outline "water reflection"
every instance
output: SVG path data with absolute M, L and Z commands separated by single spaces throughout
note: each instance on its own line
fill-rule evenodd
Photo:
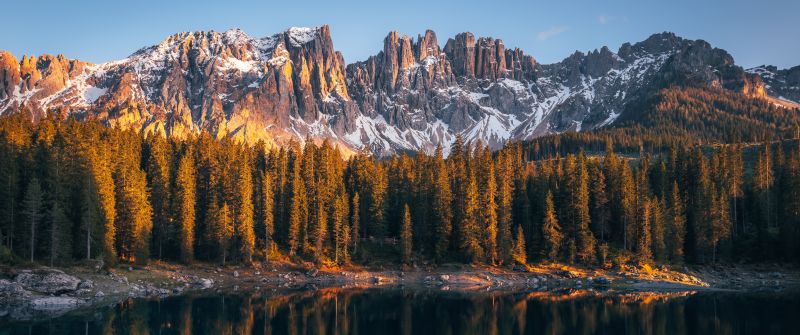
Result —
M 50 320 L 34 322 L 16 322 L 0 321 L 0 334 L 590 334 L 594 333 L 617 334 L 753 333 L 758 334 L 784 334 L 794 332 L 796 319 L 800 312 L 800 301 L 791 295 L 753 295 L 709 293 L 603 293 L 587 291 L 517 293 L 504 292 L 469 293 L 398 289 L 322 289 L 313 291 L 242 293 L 186 296 L 157 300 L 131 300 L 116 306 L 73 313 Z

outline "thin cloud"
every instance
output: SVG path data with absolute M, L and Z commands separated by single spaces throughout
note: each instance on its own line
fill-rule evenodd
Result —
M 565 32 L 570 28 L 566 26 L 556 26 L 558 27 L 553 27 L 545 31 L 540 32 L 537 34 L 537 38 L 541 41 L 544 41 L 551 38 L 561 34 Z
M 612 21 L 615 21 L 628 22 L 628 17 L 626 16 L 611 16 L 603 14 L 604 15 L 599 15 L 597 18 L 598 23 L 602 25 L 604 25 L 612 23 Z

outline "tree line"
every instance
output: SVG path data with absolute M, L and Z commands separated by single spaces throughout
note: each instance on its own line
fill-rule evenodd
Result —
M 381 261 L 402 263 L 427 262 L 455 262 L 502 265 L 544 260 L 593 265 L 632 261 L 667 264 L 748 261 L 797 261 L 800 250 L 800 146 L 795 142 L 708 146 L 676 142 L 652 154 L 643 147 L 637 157 L 615 154 L 613 140 L 607 139 L 601 154 L 571 153 L 534 159 L 520 142 L 509 144 L 499 151 L 457 139 L 450 148 L 437 148 L 434 154 L 402 154 L 383 161 L 361 153 L 346 160 L 331 143 L 308 141 L 270 149 L 262 143 L 250 146 L 204 134 L 181 140 L 106 127 L 96 122 L 46 119 L 35 122 L 21 114 L 0 118 L 0 241 L 3 257 L 62 266 L 78 260 L 103 258 L 109 265 L 118 262 L 143 263 L 154 259 L 190 263 L 196 261 L 246 263 L 278 260 L 309 261 L 325 265 Z

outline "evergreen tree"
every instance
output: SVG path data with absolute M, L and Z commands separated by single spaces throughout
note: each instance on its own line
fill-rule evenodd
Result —
M 117 260 L 116 237 L 116 200 L 115 185 L 112 172 L 113 171 L 110 158 L 111 154 L 108 145 L 102 145 L 95 149 L 89 149 L 88 155 L 89 159 L 89 168 L 93 187 L 92 194 L 98 200 L 100 211 L 100 219 L 102 223 L 102 229 L 99 233 L 102 237 L 102 252 L 105 263 L 111 265 L 115 264 Z
M 353 196 L 350 210 L 351 216 L 351 231 L 350 238 L 352 246 L 352 253 L 355 254 L 358 250 L 358 245 L 360 222 L 359 211 L 360 213 L 360 197 L 357 191 Z
M 546 198 L 544 220 L 542 226 L 542 234 L 544 245 L 544 253 L 546 258 L 552 261 L 557 260 L 563 237 L 559 223 L 556 217 L 552 192 L 548 192 Z
M 249 155 L 245 152 L 241 158 L 241 162 L 237 168 L 237 175 L 235 209 L 235 218 L 234 237 L 238 247 L 237 250 L 239 259 L 251 264 L 255 248 L 254 216 L 253 195 L 253 188 L 251 162 Z
M 412 249 L 412 226 L 410 210 L 407 204 L 404 206 L 403 223 L 401 229 L 400 239 L 401 241 L 401 253 L 403 262 L 407 264 L 411 263 Z
M 312 252 L 315 261 L 320 263 L 324 255 L 324 243 L 326 239 L 327 231 L 327 213 L 322 203 L 318 202 L 317 206 L 318 206 L 316 217 L 317 222 L 310 226 L 312 230 L 309 234 L 314 243 L 314 246 Z
M 231 248 L 231 243 L 235 233 L 235 230 L 232 218 L 232 214 L 227 203 L 223 203 L 222 207 L 215 213 L 214 226 L 214 236 L 216 244 L 219 246 L 222 263 L 224 267 Z
M 49 265 L 52 267 L 57 264 L 61 265 L 63 261 L 69 260 L 72 252 L 71 247 L 71 230 L 70 223 L 59 201 L 55 200 L 51 204 L 47 217 L 49 222 Z
M 333 213 L 331 214 L 333 223 L 334 241 L 335 245 L 334 250 L 334 261 L 338 264 L 349 262 L 349 254 L 348 250 L 350 246 L 351 230 L 350 225 L 348 225 L 348 198 L 345 192 L 341 192 L 335 199 Z
M 658 199 L 653 199 L 651 203 L 651 219 L 650 217 L 651 226 L 652 254 L 654 259 L 659 262 L 665 262 L 667 259 L 667 247 L 665 239 L 666 225 L 666 221 L 663 213 L 664 203 Z
M 712 194 L 711 206 L 711 222 L 708 233 L 708 239 L 711 244 L 712 254 L 712 262 L 716 263 L 717 259 L 717 252 L 719 244 L 724 240 L 728 238 L 730 231 L 729 203 L 727 199 L 727 195 L 725 191 L 718 194 Z
M 636 214 L 637 210 L 636 206 L 637 194 L 633 176 L 629 165 L 626 161 L 622 163 L 619 190 L 621 194 L 620 199 L 621 218 L 622 224 L 621 230 L 623 242 L 623 249 L 628 250 L 632 247 L 632 240 L 634 223 L 636 222 Z
M 164 245 L 176 237 L 172 236 L 176 233 L 170 223 L 171 221 L 169 207 L 170 202 L 169 185 L 170 178 L 169 171 L 169 165 L 167 149 L 167 144 L 162 136 L 156 134 L 152 134 L 147 138 L 148 150 L 146 169 L 147 183 L 149 191 L 149 202 L 153 210 L 153 239 L 155 243 L 155 251 L 158 259 L 163 259 L 163 253 Z
M 26 219 L 28 227 L 28 233 L 30 258 L 30 262 L 34 262 L 35 258 L 36 240 L 36 233 L 42 218 L 43 197 L 40 184 L 37 178 L 33 176 L 28 185 L 22 205 L 23 207 L 22 214 Z
M 640 201 L 640 205 L 637 211 L 637 218 L 635 226 L 634 236 L 636 236 L 636 253 L 640 262 L 647 263 L 652 260 L 652 239 L 651 234 L 652 204 L 651 200 L 646 198 Z
M 592 165 L 592 169 L 590 174 L 590 215 L 595 234 L 601 241 L 605 241 L 609 232 L 609 228 L 608 224 L 611 216 L 608 196 L 606 188 L 606 179 L 603 171 L 598 165 Z
M 137 167 L 127 166 L 119 168 L 116 189 L 117 207 L 116 205 L 117 240 L 119 255 L 122 260 L 133 262 L 144 263 L 148 260 L 150 253 L 150 241 L 152 229 L 152 208 L 149 203 L 145 173 Z
M 432 209 L 434 213 L 434 222 L 436 238 L 435 239 L 435 259 L 440 262 L 446 257 L 451 242 L 452 228 L 453 230 L 452 221 L 453 218 L 451 209 L 452 199 L 451 186 L 448 179 L 448 171 L 442 156 L 442 149 L 439 145 L 436 150 L 433 160 L 434 168 L 434 189 Z
M 304 184 L 300 172 L 301 166 L 299 158 L 295 158 L 294 166 L 292 173 L 290 199 L 289 201 L 290 205 L 289 215 L 288 236 L 289 254 L 291 256 L 295 255 L 300 246 L 301 230 L 302 221 L 304 220 L 306 208 L 306 194 Z
M 378 165 L 373 168 L 369 175 L 369 188 L 368 209 L 370 226 L 368 227 L 371 234 L 377 237 L 382 237 L 387 233 L 387 229 L 385 219 L 385 199 L 387 184 L 386 173 L 381 165 Z
M 522 227 L 518 225 L 516 228 L 516 237 L 513 244 L 512 253 L 512 257 L 515 262 L 519 264 L 525 265 L 527 263 L 527 259 L 524 233 Z
M 273 184 L 272 179 L 269 173 L 263 172 L 261 179 L 261 214 L 262 224 L 264 228 L 264 254 L 267 261 L 269 261 L 270 252 L 273 247 L 274 236 L 274 203 Z
M 481 182 L 479 200 L 480 204 L 478 211 L 480 218 L 479 229 L 482 233 L 483 247 L 486 253 L 485 259 L 491 264 L 496 264 L 498 259 L 497 246 L 497 233 L 498 228 L 497 215 L 497 206 L 495 201 L 496 193 L 496 187 L 494 167 L 491 158 L 491 150 L 487 147 L 480 162 L 481 168 Z
M 667 242 L 668 249 L 670 254 L 669 260 L 674 263 L 682 263 L 684 256 L 684 237 L 686 233 L 685 222 L 685 214 L 683 208 L 683 203 L 677 182 L 676 180 L 673 184 L 670 201 L 669 218 L 669 232 Z
M 14 251 L 13 242 L 15 238 L 16 213 L 18 202 L 18 193 L 19 174 L 17 160 L 18 153 L 14 150 L 12 145 L 4 142 L 0 142 L 0 204 L 0 209 L 3 213 L 0 219 L 0 245 L 6 246 L 9 250 Z
M 578 248 L 577 256 L 582 263 L 589 263 L 593 262 L 596 254 L 595 247 L 596 242 L 589 228 L 590 224 L 589 194 L 588 175 L 585 156 L 582 152 L 574 162 L 571 171 L 568 171 L 566 187 L 567 187 L 569 196 L 568 201 L 568 210 L 571 214 L 573 239 L 574 239 Z
M 80 240 L 84 243 L 82 250 L 85 250 L 85 259 L 90 260 L 95 253 L 92 252 L 92 249 L 96 244 L 95 240 L 100 236 L 99 232 L 102 231 L 102 224 L 100 220 L 98 209 L 98 200 L 90 188 L 92 183 L 87 181 L 81 191 L 81 215 L 80 219 L 81 231 L 84 235 Z
M 179 161 L 176 176 L 174 197 L 175 211 L 175 217 L 178 229 L 178 236 L 180 248 L 180 260 L 186 263 L 191 263 L 194 258 L 194 249 L 196 210 L 196 189 L 194 164 L 191 152 L 185 152 Z
M 478 206 L 477 184 L 474 173 L 468 173 L 468 184 L 465 191 L 465 196 L 462 215 L 460 215 L 461 219 L 459 226 L 460 244 L 462 255 L 467 262 L 477 262 L 482 259 L 483 251 L 479 239 L 480 234 L 476 217 Z
M 510 262 L 513 239 L 511 230 L 512 220 L 512 204 L 513 184 L 509 159 L 505 152 L 501 151 L 497 157 L 497 207 L 497 240 L 499 259 L 504 262 Z

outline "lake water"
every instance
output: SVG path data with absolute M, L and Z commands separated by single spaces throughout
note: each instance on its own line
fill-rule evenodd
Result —
M 273 292 L 207 293 L 161 299 L 135 299 L 113 306 L 77 311 L 54 318 L 35 321 L 14 321 L 0 318 L 0 335 L 9 334 L 595 334 L 800 334 L 800 300 L 797 294 L 773 293 L 763 294 L 721 293 L 622 293 L 587 291 L 541 292 L 493 292 L 469 293 L 423 289 L 320 289 Z

